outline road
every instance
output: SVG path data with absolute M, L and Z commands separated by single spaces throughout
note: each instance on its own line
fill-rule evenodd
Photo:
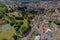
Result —
M 45 34 L 41 32 L 39 26 L 40 28 L 40 20 L 41 16 L 44 16 L 39 13 L 41 12 L 38 12 L 37 15 L 34 20 L 32 29 L 31 30 L 28 35 L 23 38 L 23 40 L 29 40 L 34 32 L 35 31 L 39 34 L 41 34 L 43 39 L 44 36 L 48 37 L 50 37 Z
M 40 23 L 38 22 L 39 18 L 36 17 L 36 18 L 33 23 L 33 26 L 31 30 L 28 35 L 23 38 L 23 40 L 29 40 L 34 32 L 36 27 L 35 28 L 36 24 Z
M 35 32 L 37 28 L 38 29 L 38 25 L 40 25 L 40 15 L 38 13 L 33 22 L 33 26 L 31 30 L 29 32 L 27 36 L 26 34 L 25 38 L 24 36 L 22 40 L 29 40 L 34 32 L 34 30 Z M 37 30 L 39 34 L 40 30 L 39 30 Z
M 40 31 L 40 29 L 44 24 L 45 26 L 44 21 L 41 25 L 40 22 L 40 18 L 44 15 L 42 15 L 39 13 L 37 13 L 37 15 L 34 20 L 33 22 L 33 26 L 31 30 L 29 32 L 27 36 L 26 34 L 25 38 L 24 36 L 22 40 L 30 40 L 30 39 L 32 35 L 35 31 L 39 34 L 41 34 L 41 38 L 44 39 L 42 38 L 47 38 L 49 40 L 53 40 L 53 38 L 46 34 Z M 45 18 L 44 20 L 46 20 Z

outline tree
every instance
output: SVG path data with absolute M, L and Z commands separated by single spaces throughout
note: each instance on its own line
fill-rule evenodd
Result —
M 60 11 L 60 7 L 59 7 L 56 9 Z
M 48 20 L 49 23 L 52 23 L 54 21 L 52 20 Z
M 38 12 L 34 10 L 29 10 L 29 13 L 34 14 L 36 14 Z
M 20 25 L 23 25 L 23 22 L 20 22 Z
M 31 20 L 27 20 L 29 24 L 30 22 L 31 24 Z
M 22 17 L 15 17 L 16 20 L 24 20 L 24 18 Z
M 51 10 L 46 11 L 49 13 L 46 13 L 50 16 L 54 15 L 52 14 L 55 13 L 55 10 L 51 9 Z
M 14 40 L 17 40 L 17 35 L 13 35 Z
M 60 21 L 59 20 L 55 20 L 54 22 L 56 25 L 60 25 Z
M 4 15 L 1 11 L 0 15 L 0 19 L 3 18 Z
M 23 26 L 19 29 L 22 31 L 22 34 L 25 34 L 31 27 L 28 23 L 28 26 Z
M 14 22 L 10 22 L 10 24 L 12 27 L 15 23 Z

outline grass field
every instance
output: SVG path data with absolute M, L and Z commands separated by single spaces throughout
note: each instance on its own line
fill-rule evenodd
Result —
M 8 39 L 9 40 L 15 32 L 14 28 L 12 26 L 12 28 L 3 33 L 0 34 L 0 40 L 4 39 Z
M 0 11 L 5 11 L 6 9 L 6 7 L 0 7 Z
M 18 13 L 19 12 L 11 12 L 13 13 L 8 13 L 9 16 L 16 15 L 14 16 L 19 16 Z

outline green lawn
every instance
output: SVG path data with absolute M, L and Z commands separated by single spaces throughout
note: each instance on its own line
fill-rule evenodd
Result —
M 9 40 L 15 32 L 14 28 L 12 26 L 12 28 L 3 33 L 0 34 L 0 40 L 4 39 L 8 39 Z
M 6 7 L 0 7 L 0 11 L 5 11 L 6 9 Z
M 23 20 L 24 24 L 21 26 L 26 26 L 27 28 L 28 24 L 28 23 L 26 19 Z
M 19 16 L 18 13 L 19 12 L 11 12 L 13 13 L 8 13 L 9 16 L 16 15 L 14 16 Z

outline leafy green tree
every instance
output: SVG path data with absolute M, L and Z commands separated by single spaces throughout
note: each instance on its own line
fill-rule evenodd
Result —
M 56 9 L 60 11 L 60 7 L 59 7 Z
M 32 27 L 29 25 L 27 26 L 23 26 L 20 28 L 22 32 L 22 34 L 24 34 Z
M 47 21 L 50 23 L 51 23 L 54 21 L 52 20 Z
M 0 19 L 3 18 L 4 14 L 2 13 L 0 13 Z
M 23 25 L 23 22 L 20 22 L 20 25 Z
M 31 20 L 27 20 L 29 24 L 30 22 L 31 24 Z
M 46 13 L 50 16 L 54 15 L 52 14 L 55 13 L 55 10 L 51 9 L 51 10 L 46 11 L 49 13 Z
M 24 20 L 24 18 L 22 17 L 15 17 L 16 20 Z
M 17 35 L 13 35 L 14 40 L 17 40 Z
M 14 22 L 10 22 L 10 24 L 12 27 L 15 23 Z

